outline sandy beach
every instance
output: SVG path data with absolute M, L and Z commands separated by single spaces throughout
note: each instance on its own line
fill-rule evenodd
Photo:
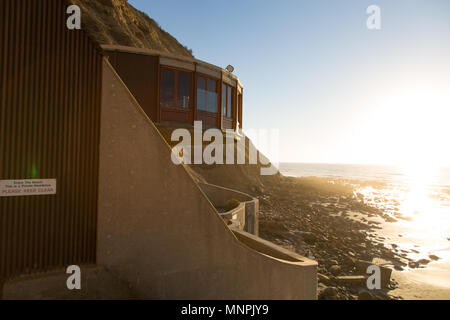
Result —
M 394 295 L 401 296 L 402 298 L 410 300 L 422 299 L 431 300 L 446 300 L 450 299 L 450 280 L 448 276 L 450 268 L 450 262 L 436 262 L 423 269 L 410 270 L 402 272 L 394 271 L 392 276 L 398 283 L 398 288 L 390 292 Z

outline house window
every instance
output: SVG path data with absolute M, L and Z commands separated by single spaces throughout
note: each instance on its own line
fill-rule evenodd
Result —
M 232 117 L 232 88 L 228 86 L 227 87 L 227 117 L 230 118 Z
M 217 81 L 215 80 L 206 78 L 202 76 L 197 76 L 197 110 L 207 111 L 213 113 L 218 113 L 218 102 Z
M 225 116 L 227 115 L 227 85 L 223 84 L 222 87 L 222 115 Z
M 175 72 L 171 70 L 165 69 L 161 69 L 161 78 L 160 101 L 160 106 L 163 107 L 173 107 L 174 105 L 175 80 Z
M 208 111 L 213 113 L 217 113 L 218 111 L 218 100 L 217 85 L 217 81 L 210 79 L 208 79 L 207 96 L 207 101 Z
M 187 72 L 169 69 L 163 68 L 161 69 L 160 102 L 160 107 L 173 108 L 188 109 L 190 108 L 191 94 L 191 74 Z
M 206 83 L 206 79 L 202 77 L 198 76 L 197 79 L 197 108 L 198 110 L 207 111 L 207 106 Z
M 222 87 L 222 115 L 225 117 L 232 118 L 232 113 L 233 103 L 232 96 L 233 96 L 232 92 L 233 88 L 227 84 L 223 84 Z
M 177 72 L 177 84 L 176 88 L 177 96 L 177 102 L 176 107 L 184 109 L 189 109 L 190 103 L 191 81 L 191 76 L 189 73 L 185 72 Z

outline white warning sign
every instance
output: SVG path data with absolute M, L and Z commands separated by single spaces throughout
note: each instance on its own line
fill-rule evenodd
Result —
M 56 179 L 30 179 L 26 180 L 0 180 L 0 197 L 26 196 L 37 195 L 49 195 L 56 194 Z

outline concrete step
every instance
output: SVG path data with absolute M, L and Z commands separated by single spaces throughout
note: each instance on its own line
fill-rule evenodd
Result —
M 355 276 L 341 276 L 335 277 L 335 282 L 339 284 L 351 285 L 358 286 L 365 286 L 366 282 L 366 277 L 362 275 L 357 275 Z

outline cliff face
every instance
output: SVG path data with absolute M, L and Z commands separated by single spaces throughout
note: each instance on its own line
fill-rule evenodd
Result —
M 254 145 L 251 140 L 245 137 L 245 147 L 244 151 L 246 164 L 214 164 L 210 165 L 206 164 L 191 164 L 187 166 L 188 171 L 195 180 L 200 182 L 213 184 L 229 188 L 255 196 L 263 195 L 265 186 L 270 184 L 279 183 L 283 177 L 279 173 L 267 176 L 261 175 L 261 168 L 265 166 L 260 163 L 256 164 L 250 164 L 249 157 L 249 153 L 250 145 Z M 177 129 L 177 126 L 157 125 L 156 126 L 166 141 L 172 148 L 179 143 L 176 141 L 172 141 L 171 137 L 173 130 Z M 224 146 L 223 155 L 223 163 L 226 163 L 226 150 Z M 203 151 L 206 146 L 210 144 L 209 142 L 203 142 Z M 237 143 L 234 147 L 235 156 L 237 153 Z M 193 129 L 189 129 L 192 137 L 194 136 Z M 226 146 L 226 138 L 224 138 L 223 145 Z M 191 146 L 193 151 L 194 145 Z
M 82 11 L 82 28 L 86 30 L 92 38 L 100 44 L 111 44 L 158 50 L 160 51 L 188 57 L 193 57 L 192 52 L 178 42 L 173 36 L 161 29 L 159 25 L 145 13 L 136 9 L 128 3 L 128 0 L 68 0 L 68 2 L 79 6 Z

